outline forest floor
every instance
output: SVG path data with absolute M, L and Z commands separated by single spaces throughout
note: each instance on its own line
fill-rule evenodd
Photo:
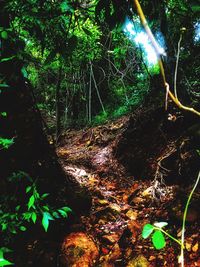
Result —
M 163 222 L 169 223 L 164 229 L 180 241 L 183 211 L 186 201 L 196 177 L 193 177 L 192 183 L 181 184 L 181 174 L 177 183 L 176 177 L 183 169 L 187 176 L 188 162 L 194 162 L 194 152 L 188 144 L 189 139 L 185 137 L 180 140 L 177 134 L 167 136 L 163 129 L 151 130 L 156 119 L 146 126 L 148 133 L 140 132 L 144 130 L 140 123 L 129 116 L 125 116 L 121 118 L 103 125 L 81 130 L 69 130 L 62 137 L 57 153 L 64 170 L 76 186 L 75 190 L 82 202 L 88 202 L 88 208 L 77 204 L 80 213 L 69 227 L 63 242 L 58 266 L 96 266 L 109 267 L 113 266 L 142 267 L 165 266 L 169 267 L 178 266 L 178 255 L 180 255 L 180 245 L 166 237 L 166 248 L 157 251 L 152 245 L 151 238 L 143 239 L 141 235 L 143 227 L 146 223 Z M 184 251 L 185 257 L 185 266 L 191 267 L 200 266 L 199 247 L 199 194 L 196 192 L 189 210 L 186 224 L 185 243 L 186 247 Z

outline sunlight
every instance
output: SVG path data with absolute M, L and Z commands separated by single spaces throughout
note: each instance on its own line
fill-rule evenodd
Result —
M 125 21 L 123 32 L 127 35 L 129 39 L 135 42 L 137 46 L 140 46 L 145 56 L 145 58 L 149 66 L 150 65 L 151 66 L 157 64 L 158 60 L 158 57 L 149 39 L 147 34 L 141 29 L 141 25 L 140 27 L 138 22 L 137 25 L 134 25 L 133 22 L 128 19 L 126 19 L 126 23 Z M 163 43 L 163 47 L 164 45 L 164 40 L 160 33 L 158 34 L 157 35 L 157 39 L 159 39 L 159 43 Z M 159 45 L 160 51 L 160 55 L 165 55 L 165 53 L 164 48 Z M 134 29 L 137 27 L 137 30 Z
M 197 22 L 195 25 L 195 33 L 194 40 L 195 42 L 199 42 L 200 40 L 200 22 Z

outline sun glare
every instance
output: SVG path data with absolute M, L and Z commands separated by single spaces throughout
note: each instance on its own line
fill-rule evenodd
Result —
M 149 66 L 150 65 L 151 66 L 157 64 L 158 60 L 158 57 L 151 43 L 147 34 L 143 31 L 139 25 L 134 25 L 133 22 L 128 19 L 127 19 L 124 25 L 124 29 L 123 30 L 124 32 L 132 42 L 133 40 L 137 46 L 140 46 L 145 56 L 145 58 Z M 160 55 L 165 55 L 165 51 L 164 48 L 159 45 L 160 51 Z M 161 35 L 162 34 L 158 34 L 158 37 L 160 40 L 162 44 L 163 42 Z M 136 29 L 137 27 L 137 31 Z
M 197 22 L 195 25 L 195 33 L 194 40 L 196 43 L 200 41 L 200 22 Z

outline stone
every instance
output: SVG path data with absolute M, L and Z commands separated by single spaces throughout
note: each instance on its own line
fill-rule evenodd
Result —
M 62 244 L 62 257 L 61 261 L 62 267 L 90 267 L 94 266 L 95 263 L 99 257 L 99 252 L 97 247 L 93 240 L 84 233 L 82 232 L 78 232 L 76 233 L 72 233 L 65 237 L 65 238 Z
M 130 260 L 129 261 L 126 267 L 147 267 L 149 266 L 149 262 L 148 261 L 143 255 L 140 255 Z

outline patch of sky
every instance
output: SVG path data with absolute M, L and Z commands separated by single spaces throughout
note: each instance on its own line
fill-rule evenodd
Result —
M 196 22 L 194 26 L 195 28 L 194 42 L 196 43 L 200 42 L 200 21 Z

